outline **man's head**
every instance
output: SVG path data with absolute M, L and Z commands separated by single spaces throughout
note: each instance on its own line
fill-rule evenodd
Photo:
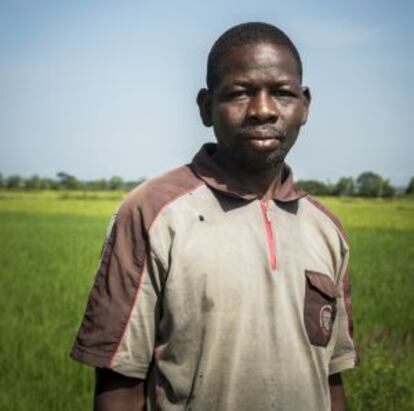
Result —
M 251 23 L 244 23 L 233 27 L 224 32 L 216 41 L 213 45 L 208 55 L 206 83 L 209 90 L 213 91 L 219 80 L 220 74 L 220 64 L 223 58 L 227 56 L 229 52 L 239 47 L 251 44 L 265 43 L 284 48 L 291 53 L 296 62 L 298 75 L 301 83 L 302 81 L 302 62 L 298 50 L 288 36 L 280 29 L 270 24 L 259 22 L 253 22 Z
M 227 30 L 215 43 L 209 53 L 207 73 L 207 89 L 200 90 L 197 100 L 203 122 L 208 127 L 213 126 L 217 140 L 219 153 L 225 160 L 249 172 L 262 171 L 279 165 L 295 142 L 301 126 L 306 122 L 310 98 L 309 89 L 301 87 L 302 75 L 302 64 L 298 51 L 289 38 L 280 30 L 273 26 L 263 23 L 245 23 Z

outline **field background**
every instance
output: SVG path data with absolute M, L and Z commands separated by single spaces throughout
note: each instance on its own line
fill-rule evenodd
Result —
M 0 355 L 1 373 L 0 410 L 24 411 L 29 410 L 91 410 L 91 395 L 93 387 L 93 371 L 70 360 L 68 354 L 83 312 L 88 292 L 93 280 L 108 220 L 125 194 L 121 192 L 58 192 L 24 193 L 0 192 L 0 327 L 1 349 Z M 360 367 L 344 374 L 347 395 L 351 410 L 402 411 L 414 409 L 414 200 L 407 198 L 388 200 L 366 200 L 355 198 L 323 198 L 322 201 L 340 217 L 348 233 L 351 244 L 351 264 L 355 331 L 362 362 Z

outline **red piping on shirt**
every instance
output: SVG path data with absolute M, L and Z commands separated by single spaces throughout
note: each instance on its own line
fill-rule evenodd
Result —
M 129 324 L 138 298 L 139 292 L 141 289 L 142 278 L 143 278 L 146 268 L 146 263 L 147 265 L 146 259 L 145 259 L 139 280 L 137 286 L 137 290 L 135 294 L 134 299 L 129 312 L 128 317 L 121 336 L 119 339 L 115 350 L 110 358 L 108 368 L 114 368 L 115 364 L 115 359 L 122 341 L 123 340 Z
M 274 236 L 272 228 L 271 221 L 268 215 L 268 204 L 266 199 L 260 199 L 259 202 L 263 218 L 267 239 L 269 253 L 270 259 L 270 263 L 272 270 L 276 270 L 276 262 L 275 245 Z
M 115 365 L 115 359 L 125 335 L 131 319 L 138 298 L 139 292 L 141 288 L 142 279 L 146 271 L 147 259 L 146 256 L 144 262 L 140 273 L 141 273 L 137 286 L 137 288 L 132 305 L 131 305 L 127 320 L 125 325 L 121 336 L 118 340 L 116 348 L 111 357 L 109 361 L 108 368 L 113 368 Z M 149 237 L 152 228 L 155 222 L 162 213 L 169 205 L 182 196 L 191 192 L 204 184 L 201 181 L 199 184 L 184 191 L 173 197 L 160 208 L 149 225 L 147 232 Z

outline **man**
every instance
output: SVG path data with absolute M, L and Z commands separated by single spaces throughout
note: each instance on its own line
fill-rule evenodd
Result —
M 263 23 L 247 23 L 229 29 L 216 41 L 209 55 L 207 73 L 207 89 L 200 90 L 197 101 L 204 126 L 213 127 L 218 144 L 206 144 L 191 163 L 145 183 L 130 193 L 119 209 L 105 246 L 101 262 L 72 355 L 77 360 L 96 367 L 95 410 L 294 410 L 346 410 L 345 398 L 339 372 L 355 366 L 357 356 L 352 338 L 348 270 L 348 245 L 338 220 L 313 198 L 293 185 L 291 171 L 284 161 L 308 115 L 310 91 L 302 85 L 302 65 L 298 52 L 289 38 L 277 28 Z

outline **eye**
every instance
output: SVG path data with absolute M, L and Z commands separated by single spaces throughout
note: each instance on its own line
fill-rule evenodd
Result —
M 272 96 L 276 97 L 276 98 L 285 100 L 292 99 L 297 97 L 297 94 L 294 89 L 293 89 L 289 87 L 275 87 L 271 92 Z
M 277 97 L 288 98 L 293 97 L 291 98 L 295 97 L 295 95 L 291 90 L 285 89 L 276 89 L 272 91 L 272 95 L 276 96 Z
M 248 93 L 246 89 L 236 89 L 238 90 L 233 90 L 229 92 L 227 96 L 228 96 L 229 99 L 240 99 L 245 97 L 248 96 Z

